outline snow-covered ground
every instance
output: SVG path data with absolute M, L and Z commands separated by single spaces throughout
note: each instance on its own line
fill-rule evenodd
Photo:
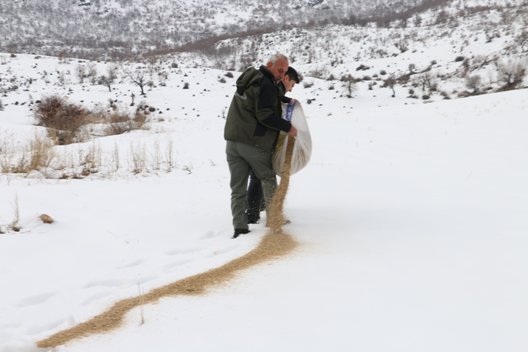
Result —
M 308 167 L 292 177 L 285 210 L 292 223 L 284 227 L 301 245 L 289 256 L 254 267 L 204 296 L 172 297 L 130 312 L 123 327 L 108 334 L 91 336 L 57 348 L 56 351 L 236 351 L 349 350 L 374 351 L 525 351 L 528 347 L 528 237 L 528 190 L 527 89 L 427 104 L 408 105 L 404 97 L 373 99 L 371 91 L 360 88 L 352 99 L 337 96 L 317 79 L 313 88 L 296 87 L 292 96 L 299 98 L 309 119 L 314 150 Z M 154 119 L 149 128 L 121 135 L 97 138 L 84 144 L 96 144 L 104 151 L 127 150 L 138 140 L 151 154 L 160 140 L 173 146 L 175 168 L 169 172 L 150 169 L 134 177 L 123 167 L 119 173 L 103 172 L 78 180 L 44 179 L 41 174 L 0 176 L 0 223 L 3 227 L 17 219 L 22 231 L 0 234 L 0 352 L 35 351 L 35 342 L 99 314 L 114 302 L 221 265 L 254 249 L 267 231 L 262 224 L 251 226 L 252 233 L 232 240 L 227 166 L 225 161 L 222 117 L 232 95 L 235 76 L 220 84 L 223 71 L 180 69 L 170 73 L 166 86 L 157 86 L 147 93 L 148 102 L 162 112 L 163 119 Z M 11 146 L 32 136 L 31 114 L 25 101 L 40 98 L 39 89 L 66 93 L 69 88 L 50 84 L 7 95 L 0 116 L 0 132 L 12 137 Z M 71 101 L 106 101 L 105 86 L 81 87 L 73 84 Z M 137 88 L 123 82 L 113 97 L 121 99 Z M 55 219 L 55 224 L 42 224 L 37 217 L 44 212 Z M 183 81 L 191 82 L 189 91 L 181 88 Z

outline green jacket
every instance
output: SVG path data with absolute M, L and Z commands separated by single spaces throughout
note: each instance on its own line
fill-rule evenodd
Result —
M 289 132 L 291 128 L 291 123 L 281 118 L 281 94 L 279 88 L 275 82 L 272 74 L 265 66 L 261 66 L 260 69 L 250 68 L 243 72 L 236 82 L 237 90 L 233 98 L 227 115 L 224 133 L 224 138 L 227 140 L 240 142 L 261 147 L 263 149 L 269 151 L 273 150 L 278 136 L 279 131 Z

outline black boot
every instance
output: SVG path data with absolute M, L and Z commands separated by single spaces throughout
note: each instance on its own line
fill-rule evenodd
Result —
M 238 236 L 242 234 L 246 234 L 250 232 L 250 230 L 248 229 L 235 229 L 234 234 L 232 238 L 234 239 L 238 237 Z
M 260 218 L 260 217 L 259 213 L 254 214 L 252 213 L 250 214 L 249 210 L 247 213 L 247 218 L 248 224 L 257 224 L 259 222 Z

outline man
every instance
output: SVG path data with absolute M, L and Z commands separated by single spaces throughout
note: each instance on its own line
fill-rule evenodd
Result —
M 302 79 L 301 75 L 292 67 L 290 66 L 284 76 L 281 82 L 284 88 L 285 93 L 291 92 L 296 84 L 300 83 Z M 283 102 L 287 103 L 291 102 L 291 98 L 285 97 L 284 96 Z
M 237 90 L 233 98 L 228 113 L 224 132 L 227 159 L 231 176 L 230 182 L 231 192 L 231 208 L 233 220 L 234 232 L 233 238 L 249 232 L 246 209 L 247 181 L 251 169 L 262 182 L 265 203 L 268 207 L 277 185 L 275 174 L 272 167 L 272 156 L 274 147 L 280 131 L 287 133 L 292 137 L 296 137 L 297 131 L 290 122 L 281 118 L 281 96 L 278 82 L 282 80 L 289 66 L 288 60 L 282 53 L 271 56 L 266 64 L 257 69 L 249 67 L 236 81 Z
M 263 202 L 263 192 L 261 182 L 252 170 L 250 173 L 250 180 L 247 192 L 247 217 L 248 223 L 253 224 L 258 223 L 260 219 L 260 211 L 264 209 Z M 279 85 L 281 92 L 281 101 L 285 103 L 289 103 L 293 100 L 283 94 L 291 92 L 296 83 L 300 83 L 302 78 L 294 68 L 290 66 L 284 76 Z

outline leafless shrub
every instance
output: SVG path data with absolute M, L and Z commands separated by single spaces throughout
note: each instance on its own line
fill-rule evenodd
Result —
M 396 83 L 396 78 L 392 75 L 385 80 L 382 87 L 387 87 L 391 89 L 392 91 L 392 96 L 394 99 L 395 95 L 395 92 L 394 87 Z
M 110 93 L 112 90 L 112 86 L 117 78 L 117 67 L 114 65 L 108 66 L 106 75 L 104 75 L 100 76 L 98 80 L 98 84 L 106 86 L 109 90 Z
M 109 123 L 107 129 L 106 127 L 105 135 L 118 135 L 127 132 L 131 131 L 133 128 L 131 118 L 126 114 L 116 112 L 111 113 L 107 119 Z
M 466 81 L 465 83 L 467 88 L 470 89 L 471 89 L 473 94 L 477 94 L 480 88 L 482 80 L 481 76 L 476 74 L 471 76 L 466 77 Z
M 516 41 L 518 43 L 522 53 L 524 54 L 528 53 L 528 30 L 525 29 L 524 31 L 517 36 Z
M 399 49 L 401 53 L 405 53 L 409 49 L 409 45 L 408 45 L 407 41 L 403 40 L 398 41 L 400 42 L 395 43 L 395 46 Z
M 451 98 L 448 92 L 444 91 L 440 91 L 440 95 L 442 96 L 444 100 L 450 100 Z
M 355 84 L 356 80 L 351 74 L 347 74 L 342 76 L 341 79 L 346 89 L 348 94 L 347 95 L 348 98 L 352 98 L 353 97 L 352 94 L 355 90 L 356 88 Z
M 449 19 L 450 18 L 449 13 L 444 9 L 442 9 L 436 13 L 435 23 L 438 24 L 446 23 Z
M 328 76 L 328 74 L 326 70 L 322 68 L 316 68 L 318 69 L 313 69 L 309 71 L 308 71 L 307 75 L 311 76 L 312 77 L 323 79 Z
M 414 89 L 409 89 L 408 92 L 409 96 L 407 97 L 410 98 L 417 99 L 419 97 L 416 95 L 416 91 L 415 93 Z
M 414 77 L 412 81 L 413 88 L 414 87 L 421 87 L 422 91 L 429 94 L 438 90 L 438 83 L 434 76 L 429 72 L 424 72 Z
M 506 62 L 504 61 L 497 64 L 498 76 L 499 83 L 503 85 L 500 90 L 505 90 L 514 89 L 518 87 L 523 81 L 526 73 L 526 64 L 519 61 L 515 61 L 511 60 Z
M 143 128 L 147 120 L 147 116 L 143 110 L 138 109 L 135 114 L 136 115 L 130 116 L 129 114 L 116 111 L 111 113 L 110 115 L 104 117 L 105 121 L 107 121 L 108 125 L 103 134 L 107 136 L 112 135 L 117 135 L 136 130 Z
M 35 117 L 37 121 L 37 125 L 42 126 L 47 128 L 50 135 L 56 138 L 57 144 L 63 145 L 81 141 L 78 135 L 80 129 L 87 121 L 88 112 L 82 107 L 72 104 L 66 102 L 64 98 L 57 96 L 50 96 L 37 103 L 37 107 L 35 111 Z
M 93 86 L 94 85 L 97 83 L 97 71 L 96 67 L 94 63 L 89 63 L 87 69 L 86 78 L 90 78 L 90 82 Z
M 84 83 L 84 80 L 86 76 L 86 69 L 84 65 L 79 64 L 76 69 L 77 76 L 79 80 L 79 83 L 82 84 Z

